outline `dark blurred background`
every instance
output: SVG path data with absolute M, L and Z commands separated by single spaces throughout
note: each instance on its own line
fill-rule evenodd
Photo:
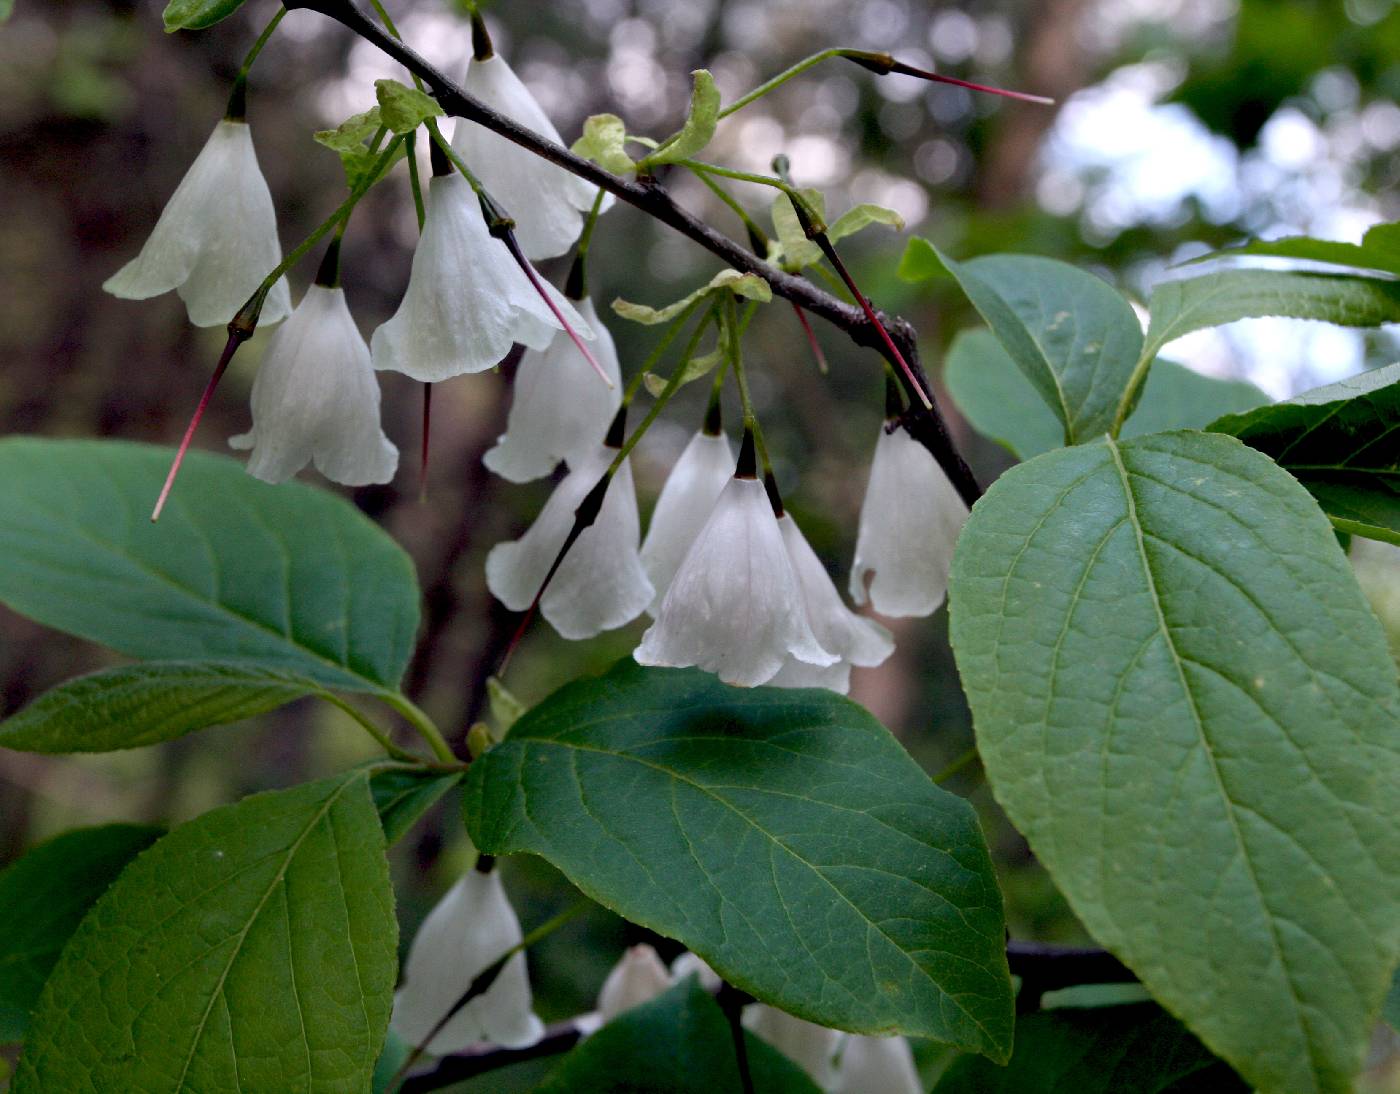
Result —
M 1026 0 L 927 4 L 897 0 L 561 0 L 491 4 L 486 10 L 497 44 L 571 141 L 590 112 L 619 112 L 634 132 L 668 133 L 684 114 L 691 68 L 710 67 L 728 101 L 807 54 L 834 44 L 886 50 L 921 67 L 1055 97 L 1058 107 L 1026 106 L 830 61 L 725 122 L 706 159 L 755 171 L 787 152 L 797 184 L 822 187 L 832 216 L 859 200 L 893 206 L 908 220 L 906 234 L 875 227 L 842 247 L 869 296 L 917 323 L 931 373 L 953 333 L 977 320 L 946 287 L 903 284 L 893 275 L 905 236 L 917 230 L 961 257 L 1003 249 L 1046 254 L 1083 264 L 1140 300 L 1171 264 L 1248 235 L 1312 234 L 1355 241 L 1370 223 L 1400 217 L 1400 10 L 1392 0 Z M 222 111 L 232 74 L 275 5 L 255 0 L 208 32 L 165 35 L 157 2 L 22 0 L 0 34 L 0 431 L 175 442 L 222 345 L 222 334 L 190 327 L 174 294 L 140 304 L 102 294 L 100 283 L 134 254 Z M 484 590 L 484 552 L 526 528 L 550 485 L 511 486 L 485 472 L 479 458 L 503 428 L 509 388 L 503 375 L 465 377 L 438 387 L 428 500 L 417 500 L 418 389 L 402 375 L 384 374 L 386 428 L 404 454 L 396 482 L 353 494 L 415 557 L 426 598 L 423 643 L 409 674 L 409 693 L 458 739 L 482 712 L 482 684 L 499 660 L 513 622 Z M 63 828 L 112 820 L 177 822 L 256 789 L 289 784 L 364 757 L 369 742 L 335 711 L 304 702 L 245 726 L 204 732 L 154 749 L 80 759 L 0 753 L 0 863 Z M 821 377 L 791 310 L 780 304 L 759 314 L 748 342 L 755 392 L 789 503 L 844 589 L 866 469 L 882 410 L 880 361 L 814 320 L 832 372 Z M 320 15 L 290 13 L 252 72 L 248 115 L 289 249 L 341 200 L 343 182 L 336 157 L 310 136 L 373 104 L 373 79 L 403 73 Z M 1184 339 L 1167 354 L 1207 373 L 1248 378 L 1278 398 L 1400 357 L 1393 335 L 1256 319 Z M 932 774 L 966 754 L 972 734 L 939 614 L 895 623 L 899 651 L 884 667 L 855 672 L 852 695 L 876 713 Z M 710 256 L 623 206 L 600 222 L 589 275 L 600 308 L 616 296 L 658 305 L 683 294 L 717 270 Z M 402 169 L 356 211 L 345 245 L 344 284 L 365 335 L 394 311 L 405 282 L 417 228 Z M 1007 896 L 1013 935 L 1084 942 L 1082 929 L 995 806 L 974 763 L 947 780 L 981 810 Z M 630 930 L 598 909 L 547 942 L 531 958 L 540 1012 L 548 1020 L 586 1009 Z M 14 711 L 53 683 L 112 662 L 104 651 L 40 628 L 0 608 L 0 715 Z M 448 804 L 393 851 L 406 933 L 467 860 L 470 850 Z M 630 652 L 643 624 L 585 643 L 566 643 L 538 623 L 512 664 L 509 685 L 527 703 Z M 453 72 L 470 51 L 467 21 L 447 0 L 387 0 L 406 39 Z M 686 392 L 634 458 L 645 515 L 670 463 L 699 421 L 703 392 Z M 234 364 L 196 441 L 215 450 L 248 425 L 247 395 L 265 333 Z M 527 928 L 570 902 L 569 886 L 539 862 L 509 863 L 506 877 Z M 1369 552 L 1365 581 L 1400 632 L 1394 551 Z M 742 241 L 738 220 L 693 179 L 667 179 L 682 202 Z M 984 483 L 1011 459 L 954 420 L 960 443 Z M 645 356 L 657 331 L 610 319 L 626 372 Z M 733 192 L 765 223 L 770 191 L 737 183 Z M 1368 1090 L 1400 1090 L 1381 1043 Z M 291 278 L 297 294 L 315 270 L 308 261 Z

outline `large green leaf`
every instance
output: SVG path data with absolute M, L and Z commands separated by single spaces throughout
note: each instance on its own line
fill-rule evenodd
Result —
M 976 430 L 1024 459 L 1064 446 L 1063 427 L 993 335 L 984 329 L 959 332 L 950 348 L 946 362 L 944 380 L 958 408 Z M 1264 393 L 1247 382 L 1209 378 L 1168 360 L 1154 362 L 1138 405 L 1126 423 L 1121 435 L 1129 437 L 1178 428 L 1202 428 L 1222 414 L 1244 411 L 1268 401 Z
M 459 773 L 446 774 L 423 769 L 391 768 L 375 773 L 370 782 L 371 792 L 384 830 L 386 842 L 392 846 L 445 794 L 461 780 Z
M 937 788 L 866 710 L 826 690 L 734 689 L 697 670 L 645 670 L 628 660 L 601 677 L 569 684 L 521 718 L 505 741 L 473 764 L 468 776 L 466 809 L 473 843 L 488 853 L 533 852 L 552 862 L 589 896 L 637 923 L 684 942 L 730 981 L 766 1001 L 820 1024 L 869 1033 L 901 1032 L 935 1038 L 1004 1059 L 1011 1043 L 1011 1005 L 1001 902 L 975 816 L 966 802 Z
M 45 987 L 17 1073 L 16 1094 L 41 1091 L 323 1090 L 366 1090 L 388 1022 L 396 969 L 396 926 L 383 837 L 364 770 L 288 790 L 259 794 L 180 826 L 131 864 L 77 928 Z
M 1352 244 L 1300 236 L 1286 237 L 1270 241 L 1253 240 L 1244 244 L 1211 252 L 1191 261 L 1195 263 L 1225 258 L 1249 256 L 1282 257 L 1378 271 L 1400 276 L 1400 222 L 1376 224 L 1365 233 L 1361 244 Z
M 1181 1024 L 1152 1003 L 1084 1009 L 1068 1008 L 1030 1014 L 1017 1018 L 1015 1055 L 1004 1069 L 970 1055 L 955 1062 L 942 1076 L 933 1094 L 1210 1094 L 1245 1094 L 1249 1090 L 1227 1066 L 1215 1058 Z
M 67 832 L 38 846 L 0 872 L 0 1043 L 21 1040 L 31 1011 L 64 945 L 88 910 L 132 859 L 162 834 L 160 829 L 146 826 L 116 824 Z
M 536 1089 L 534 1094 L 694 1094 L 715 1094 L 742 1089 L 732 1034 L 727 1019 L 714 999 L 690 976 L 653 1001 L 626 1011 L 569 1053 Z M 802 1069 L 752 1034 L 745 1032 L 745 1043 L 754 1094 L 817 1094 L 818 1090 Z
M 1296 476 L 1317 499 L 1334 524 L 1343 531 L 1400 545 L 1400 364 L 1395 364 L 1302 394 L 1286 402 L 1220 418 L 1208 427 L 1214 431 L 1233 435 L 1269 455 Z
M 1025 255 L 991 255 L 960 263 L 938 254 L 1010 356 L 1062 424 L 1065 444 L 1084 443 L 1109 429 L 1142 347 L 1141 327 L 1129 304 L 1106 282 L 1075 267 L 1051 259 Z
M 1252 269 L 1233 269 L 1157 284 L 1149 302 L 1150 319 L 1144 355 L 1155 355 L 1166 343 L 1197 330 L 1254 317 L 1275 316 L 1324 321 L 1346 326 L 1369 327 L 1400 321 L 1400 282 L 1363 276 Z
M 124 443 L 10 438 L 0 442 L 0 601 L 42 623 L 99 642 L 136 658 L 251 660 L 336 688 L 381 691 L 395 687 L 409 658 L 418 621 L 418 594 L 410 560 L 392 540 L 342 499 L 301 484 L 270 486 L 249 477 L 234 460 L 192 451 L 159 524 L 147 518 L 172 456 L 168 450 Z
M 169 0 L 163 12 L 165 31 L 170 32 L 182 29 L 204 29 L 233 14 L 246 0 Z
M 1008 471 L 976 506 L 957 547 L 950 590 L 951 633 L 991 788 L 1094 936 L 1132 967 L 1156 998 L 1261 1090 L 1294 1093 L 1345 1090 L 1359 1065 L 1397 953 L 1400 900 L 1400 692 L 1385 641 L 1326 520 L 1295 480 L 1266 457 L 1227 436 L 1181 432 L 1055 451 Z

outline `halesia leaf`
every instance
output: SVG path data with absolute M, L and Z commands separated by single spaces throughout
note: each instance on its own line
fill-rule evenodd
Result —
M 0 724 L 0 747 L 39 753 L 101 752 L 145 746 L 211 726 L 231 724 L 270 711 L 304 696 L 324 691 L 317 683 L 288 672 L 251 663 L 226 661 L 149 662 L 106 670 L 73 679 L 49 691 Z
M 780 193 L 771 201 L 770 214 L 777 240 L 771 242 L 768 257 L 768 261 L 780 263 L 784 268 L 795 270 L 821 262 L 824 254 L 816 243 L 808 239 L 789 198 L 786 194 Z M 804 188 L 797 191 L 803 200 L 820 219 L 825 220 L 825 199 L 821 191 L 813 188 Z
M 867 227 L 878 224 L 901 231 L 905 225 L 903 217 L 895 210 L 872 203 L 862 203 L 850 208 L 833 222 L 827 229 L 827 236 L 833 243 L 853 235 Z
M 526 711 L 528 707 L 508 689 L 498 677 L 492 676 L 487 679 L 487 690 L 489 709 L 498 734 L 503 736 Z
M 735 689 L 700 671 L 642 669 L 629 659 L 602 677 L 571 683 L 522 717 L 506 740 L 472 765 L 466 784 L 466 810 L 472 842 L 488 854 L 535 853 L 562 870 L 586 894 L 630 920 L 683 942 L 732 983 L 802 1018 L 855 1032 L 923 1035 L 1004 1059 L 1010 1046 L 1011 1016 L 1001 903 L 982 836 L 969 804 L 935 786 L 880 724 L 861 707 L 826 690 Z
M 1392 364 L 1251 412 L 1224 416 L 1209 426 L 1212 431 L 1231 434 L 1268 455 L 1298 478 L 1317 500 L 1336 528 L 1348 533 L 1400 545 L 1400 364 Z
M 1392 979 L 1391 984 L 1382 1008 L 1382 1018 L 1394 1029 L 1400 1032 L 1400 971 Z
M 363 771 L 286 790 L 259 794 L 178 827 L 130 865 L 90 911 L 67 945 L 39 1000 L 16 1078 L 16 1093 L 61 1090 L 162 1091 L 193 1090 L 366 1090 L 388 1025 L 396 968 L 396 925 L 382 832 Z
M 0 24 L 8 21 L 13 14 L 14 0 L 0 0 Z
M 364 146 L 379 129 L 386 127 L 381 120 L 380 106 L 375 106 L 364 112 L 354 115 L 333 129 L 318 131 L 314 134 L 314 141 L 339 153 L 365 151 Z
M 443 773 L 425 769 L 391 768 L 377 772 L 370 778 L 370 789 L 384 832 L 386 843 L 392 845 L 398 842 L 429 809 L 460 781 L 461 775 L 454 773 Z
M 39 845 L 0 872 L 0 1043 L 22 1040 L 34 1005 L 65 944 L 91 906 L 133 858 L 163 834 L 160 829 L 146 826 L 116 824 L 68 831 Z
M 536 1089 L 534 1094 L 630 1094 L 641 1090 L 654 1094 L 712 1094 L 743 1089 L 730 1027 L 721 1008 L 691 975 L 653 1001 L 628 1010 L 572 1050 Z M 746 1030 L 744 1036 L 753 1094 L 817 1094 L 818 1089 L 801 1068 Z
M 0 601 L 34 620 L 142 659 L 254 661 L 338 689 L 379 692 L 395 687 L 407 664 L 418 623 L 418 592 L 411 561 L 392 539 L 341 498 L 301 484 L 269 485 L 250 478 L 234 460 L 191 451 L 182 470 L 180 483 L 158 524 L 147 517 L 171 461 L 171 450 L 118 442 L 60 441 L 15 437 L 0 441 Z
M 708 374 L 727 356 L 728 351 L 724 343 L 724 337 L 721 333 L 720 343 L 714 350 L 688 359 L 680 367 L 682 371 L 676 388 L 682 387 Z M 659 397 L 670 382 L 669 378 L 648 372 L 643 377 L 643 382 L 649 393 L 654 397 Z
M 955 554 L 950 595 L 951 635 L 991 788 L 1090 932 L 1134 970 L 1154 996 L 1262 1092 L 1346 1091 L 1362 1060 L 1400 943 L 1394 911 L 1400 900 L 1400 766 L 1400 690 L 1383 635 L 1328 524 L 1307 492 L 1266 456 L 1220 434 L 1176 432 L 1051 452 L 1006 472 L 974 509 Z
M 646 325 L 656 325 L 674 318 L 696 301 L 713 294 L 727 291 L 744 298 L 766 303 L 772 300 L 771 289 L 767 282 L 756 274 L 739 272 L 733 269 L 725 269 L 716 274 L 708 283 L 680 300 L 659 309 L 617 298 L 612 303 L 613 311 L 623 318 Z
M 1270 241 L 1251 240 L 1247 243 L 1211 252 L 1192 260 L 1191 264 L 1236 257 L 1267 257 L 1288 258 L 1376 271 L 1400 276 L 1400 222 L 1376 224 L 1365 233 L 1360 245 L 1300 236 L 1286 237 Z
M 627 138 L 625 124 L 619 116 L 612 114 L 591 115 L 585 120 L 582 134 L 573 144 L 571 150 L 615 174 L 628 175 L 634 170 L 635 164 L 625 150 Z
M 691 97 L 685 122 L 675 137 L 647 157 L 643 162 L 649 167 L 675 162 L 693 157 L 708 145 L 716 129 L 721 102 L 720 93 L 710 72 L 699 68 L 691 73 L 693 84 Z
M 391 79 L 377 79 L 375 85 L 381 124 L 397 135 L 411 132 L 428 119 L 445 115 L 442 107 L 430 96 L 424 92 Z
M 1191 1090 L 1213 1094 L 1245 1094 L 1250 1089 L 1178 1022 L 1154 1004 L 1084 1008 L 1064 1008 L 1019 1016 L 1017 1021 L 1015 1053 L 1005 1069 L 977 1057 L 965 1057 L 953 1063 L 941 1077 L 932 1094 L 1188 1094 Z
M 960 263 L 938 255 L 1013 360 L 1063 425 L 1065 444 L 1080 444 L 1108 431 L 1143 347 L 1140 323 L 1125 300 L 1106 282 L 1073 266 L 1050 259 L 1024 255 L 991 255 Z
M 914 236 L 908 240 L 897 270 L 897 276 L 906 281 L 915 282 L 951 276 L 940 255 L 932 243 L 923 237 Z
M 170 0 L 163 12 L 164 27 L 167 33 L 179 30 L 194 30 L 206 28 L 228 17 L 241 7 L 245 0 Z
M 1366 276 L 1301 273 L 1281 270 L 1235 269 L 1157 284 L 1149 302 L 1150 319 L 1144 354 L 1156 354 L 1165 344 L 1194 331 L 1253 317 L 1276 316 L 1322 321 L 1353 327 L 1373 327 L 1400 321 L 1400 282 Z

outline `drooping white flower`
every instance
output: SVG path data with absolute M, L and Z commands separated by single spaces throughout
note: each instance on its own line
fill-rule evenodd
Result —
M 511 482 L 525 482 L 548 475 L 562 459 L 574 464 L 581 454 L 592 453 L 603 439 L 621 402 L 620 369 L 613 338 L 599 319 L 591 299 L 585 299 L 578 304 L 578 312 L 597 337 L 593 352 L 614 386 L 605 385 L 568 336 L 558 332 L 543 350 L 529 350 L 522 356 L 513 383 L 512 401 L 506 431 L 482 459 L 486 466 Z
M 368 349 L 350 313 L 342 289 L 313 284 L 290 317 L 272 335 L 251 390 L 252 427 L 249 432 L 229 439 L 235 449 L 253 449 L 247 468 L 251 475 L 270 482 L 283 482 L 311 462 L 330 480 L 351 486 L 388 482 L 396 472 L 398 453 L 380 427 L 380 394 Z
M 790 514 L 785 513 L 778 522 L 794 568 L 805 595 L 808 618 L 815 636 L 822 647 L 840 658 L 835 664 L 824 667 L 813 666 L 791 657 L 769 684 L 781 687 L 824 687 L 844 695 L 848 690 L 852 665 L 873 666 L 882 663 L 894 650 L 894 641 L 888 630 L 873 620 L 856 614 L 846 607 L 825 568 Z
M 107 292 L 124 299 L 145 299 L 176 289 L 186 306 L 190 321 L 199 326 L 226 325 L 282 259 L 272 198 L 258 163 L 247 122 L 225 119 L 220 121 L 168 202 L 140 253 L 102 285 Z M 259 321 L 267 325 L 284 319 L 292 308 L 285 278 L 276 282 L 264 302 Z
M 833 665 L 839 658 L 821 647 L 807 619 L 805 599 L 763 484 L 751 476 L 752 442 L 747 436 L 739 462 L 740 472 L 724 488 L 703 528 L 686 554 L 663 599 L 657 617 L 633 655 L 643 665 L 675 667 L 695 666 L 717 674 L 723 682 L 740 686 L 757 686 L 770 680 L 789 657 L 817 666 Z
M 391 1028 L 410 1045 L 419 1045 L 465 993 L 475 977 L 523 939 L 519 922 L 506 896 L 498 872 L 483 873 L 473 868 L 450 889 L 425 919 L 413 941 L 404 965 L 403 982 L 395 997 Z M 442 1056 L 483 1040 L 514 1048 L 532 1045 L 544 1034 L 543 1024 L 533 1012 L 524 952 L 511 956 L 489 989 L 463 1006 L 424 1047 L 429 1053 Z
M 604 1024 L 626 1011 L 655 999 L 671 987 L 674 981 L 672 974 L 660 960 L 654 948 L 644 943 L 629 948 L 610 972 L 599 993 L 596 1007 Z
M 423 233 L 415 252 L 406 293 L 395 315 L 374 332 L 371 342 L 375 368 L 398 371 L 423 382 L 438 382 L 465 373 L 481 372 L 497 365 L 516 341 L 534 350 L 545 350 L 562 326 L 502 243 L 490 234 L 477 197 L 464 177 L 455 172 L 430 179 Z M 591 339 L 593 332 L 569 302 L 548 283 L 540 283 L 580 336 Z
M 685 555 L 703 527 L 721 493 L 734 474 L 736 463 L 733 447 L 725 435 L 699 431 L 692 437 L 667 478 L 653 512 L 641 553 L 644 566 L 656 590 L 656 596 L 648 611 L 654 616 L 658 613 L 666 592 Z
M 765 1004 L 755 1004 L 744 1008 L 742 1025 L 803 1068 L 818 1086 L 825 1090 L 837 1079 L 834 1058 L 842 1036 L 839 1031 L 820 1026 Z
M 472 121 L 459 119 L 451 142 L 464 161 L 477 174 L 487 190 L 499 199 L 516 222 L 516 235 L 526 256 L 533 260 L 555 257 L 567 251 L 581 233 L 583 213 L 590 209 L 597 194 L 597 187 Z M 545 138 L 563 144 L 560 135 L 535 98 L 502 58 L 494 55 L 485 60 L 471 59 L 462 82 L 465 90 L 485 104 Z
M 917 1072 L 909 1042 L 903 1036 L 881 1037 L 847 1035 L 837 1067 L 834 1084 L 827 1088 L 831 1094 L 870 1094 L 877 1091 L 881 1094 L 923 1094 L 924 1089 Z
M 541 613 L 565 639 L 584 639 L 625 624 L 638 616 L 652 599 L 653 589 L 639 558 L 640 523 L 630 462 L 625 459 L 608 487 L 595 522 L 581 533 L 555 574 L 539 605 Z M 553 492 L 532 526 L 519 540 L 494 546 L 485 561 L 489 591 L 515 612 L 529 607 L 572 528 L 577 508 L 602 477 L 617 451 L 601 443 L 575 466 Z
M 889 616 L 928 616 L 944 601 L 954 545 L 969 514 L 968 507 L 927 449 L 902 429 L 882 431 L 877 441 L 867 488 L 861 511 L 855 558 L 850 577 L 850 593 L 859 606 L 867 602 L 867 577 L 873 573 L 868 596 L 876 611 Z
M 674 982 L 678 982 L 691 974 L 695 974 L 701 987 L 707 991 L 713 993 L 718 991 L 722 983 L 721 979 L 708 963 L 691 951 L 684 951 L 673 960 L 670 970 Z

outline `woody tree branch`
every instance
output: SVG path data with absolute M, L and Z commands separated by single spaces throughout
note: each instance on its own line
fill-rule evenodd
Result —
M 550 162 L 594 184 L 687 237 L 739 271 L 758 275 L 781 297 L 822 318 L 847 334 L 856 345 L 875 350 L 897 367 L 898 362 L 860 308 L 845 303 L 802 277 L 778 270 L 676 204 L 667 190 L 652 178 L 627 179 L 607 171 L 486 106 L 408 46 L 385 31 L 353 0 L 284 0 L 286 9 L 309 9 L 333 19 L 376 46 L 422 80 L 447 113 L 481 125 Z M 954 444 L 938 408 L 925 409 L 909 379 L 901 375 L 910 406 L 903 423 L 911 435 L 928 449 L 969 506 L 979 498 L 982 490 Z M 905 319 L 880 313 L 883 324 L 925 391 L 932 390 L 918 358 L 916 330 Z

